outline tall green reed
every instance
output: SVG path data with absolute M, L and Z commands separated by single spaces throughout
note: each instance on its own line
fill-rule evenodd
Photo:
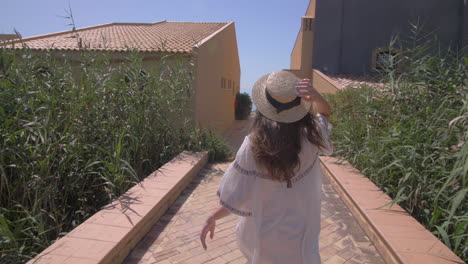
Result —
M 468 79 L 468 61 L 463 50 L 443 50 L 439 47 L 432 34 L 422 34 L 421 27 L 412 24 L 413 35 L 406 41 L 396 39 L 391 42 L 391 46 L 399 42 L 403 54 L 391 59 L 404 64 L 404 70 L 401 74 L 393 67 L 389 67 L 383 76 L 387 85 L 383 90 L 370 87 L 350 88 L 339 92 L 329 98 L 335 110 L 332 120 L 335 124 L 333 135 L 337 155 L 348 160 L 394 199 L 392 203 L 398 203 L 436 235 L 450 248 L 466 261 L 468 254 L 468 204 L 466 197 L 468 190 L 467 182 L 468 164 Z
M 229 153 L 228 148 L 220 138 L 209 131 L 196 129 L 191 120 L 191 72 L 190 61 L 163 53 L 157 65 L 151 69 L 143 68 L 143 58 L 136 52 L 129 51 L 121 62 L 112 61 L 110 55 L 86 50 L 80 51 L 79 62 L 68 60 L 51 51 L 39 53 L 26 48 L 18 50 L 0 48 L 0 257 L 2 263 L 22 263 L 29 259 L 105 205 L 120 195 L 137 182 L 185 149 L 192 150 L 209 150 L 211 160 L 225 158 Z

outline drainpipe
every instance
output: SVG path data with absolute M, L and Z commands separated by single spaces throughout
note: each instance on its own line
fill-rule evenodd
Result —
M 465 48 L 464 51 L 465 56 L 467 56 L 468 54 L 468 43 L 468 0 L 461 0 L 460 17 L 460 34 L 459 39 L 460 37 L 459 43 L 460 47 L 458 48 Z

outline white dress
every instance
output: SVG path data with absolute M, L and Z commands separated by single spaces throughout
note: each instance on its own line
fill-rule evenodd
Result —
M 322 173 L 318 154 L 330 155 L 332 151 L 332 145 L 328 135 L 331 127 L 323 116 L 317 114 L 316 123 L 319 127 L 319 131 L 326 144 L 325 148 L 320 149 L 304 138 L 299 156 L 300 160 L 300 167 L 292 179 L 289 189 L 286 182 L 279 182 L 268 179 L 262 171 L 256 166 L 251 149 L 251 141 L 247 135 L 236 156 L 235 160 L 226 171 L 219 186 L 218 195 L 223 206 L 231 212 L 240 216 L 237 228 L 237 240 L 240 249 L 250 264 L 320 264 L 319 244 Z

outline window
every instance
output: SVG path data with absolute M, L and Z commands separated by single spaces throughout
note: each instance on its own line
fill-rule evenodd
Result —
M 221 77 L 221 87 L 222 89 L 226 89 L 226 79 L 223 77 Z
M 379 48 L 378 48 L 373 51 L 372 56 L 372 70 L 375 71 L 393 71 L 391 70 L 401 71 L 401 65 L 402 67 L 401 58 L 401 52 L 399 49 Z
M 234 90 L 235 86 L 236 88 L 235 81 L 233 80 L 229 80 L 223 77 L 221 77 L 221 88 L 227 90 Z
M 305 31 L 314 31 L 314 18 L 308 17 L 302 17 L 302 30 Z

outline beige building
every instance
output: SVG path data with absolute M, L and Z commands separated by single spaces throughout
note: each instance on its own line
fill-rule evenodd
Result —
M 313 32 L 314 32 L 315 6 L 316 5 L 315 0 L 311 0 L 306 11 L 304 16 L 301 17 L 301 27 L 298 33 L 293 49 L 291 53 L 290 64 L 290 69 L 301 71 L 305 76 L 310 76 L 312 69 L 312 55 L 314 35 Z
M 104 51 L 109 54 L 111 61 L 119 62 L 132 50 L 137 50 L 143 58 L 143 67 L 149 70 L 153 67 L 157 67 L 161 56 L 169 54 L 176 60 L 180 60 L 189 67 L 190 63 L 194 62 L 193 69 L 194 79 L 192 85 L 193 89 L 192 106 L 193 114 L 192 119 L 200 126 L 222 133 L 231 125 L 235 117 L 235 97 L 240 89 L 240 67 L 234 22 L 225 23 L 195 22 L 172 22 L 163 21 L 152 23 L 115 23 L 100 25 L 78 29 L 73 32 L 68 31 L 26 38 L 22 38 L 21 42 L 30 48 L 39 52 L 49 50 L 61 56 L 65 55 L 69 60 L 76 61 L 80 59 L 79 52 L 83 49 L 95 51 Z
M 313 52 L 314 42 L 315 22 L 316 0 L 310 0 L 304 16 L 301 17 L 301 24 L 290 58 L 290 70 L 296 73 L 299 77 L 312 79 L 313 84 L 316 89 L 323 94 L 330 93 L 335 93 L 338 89 L 336 83 L 327 76 L 318 70 L 313 68 Z

